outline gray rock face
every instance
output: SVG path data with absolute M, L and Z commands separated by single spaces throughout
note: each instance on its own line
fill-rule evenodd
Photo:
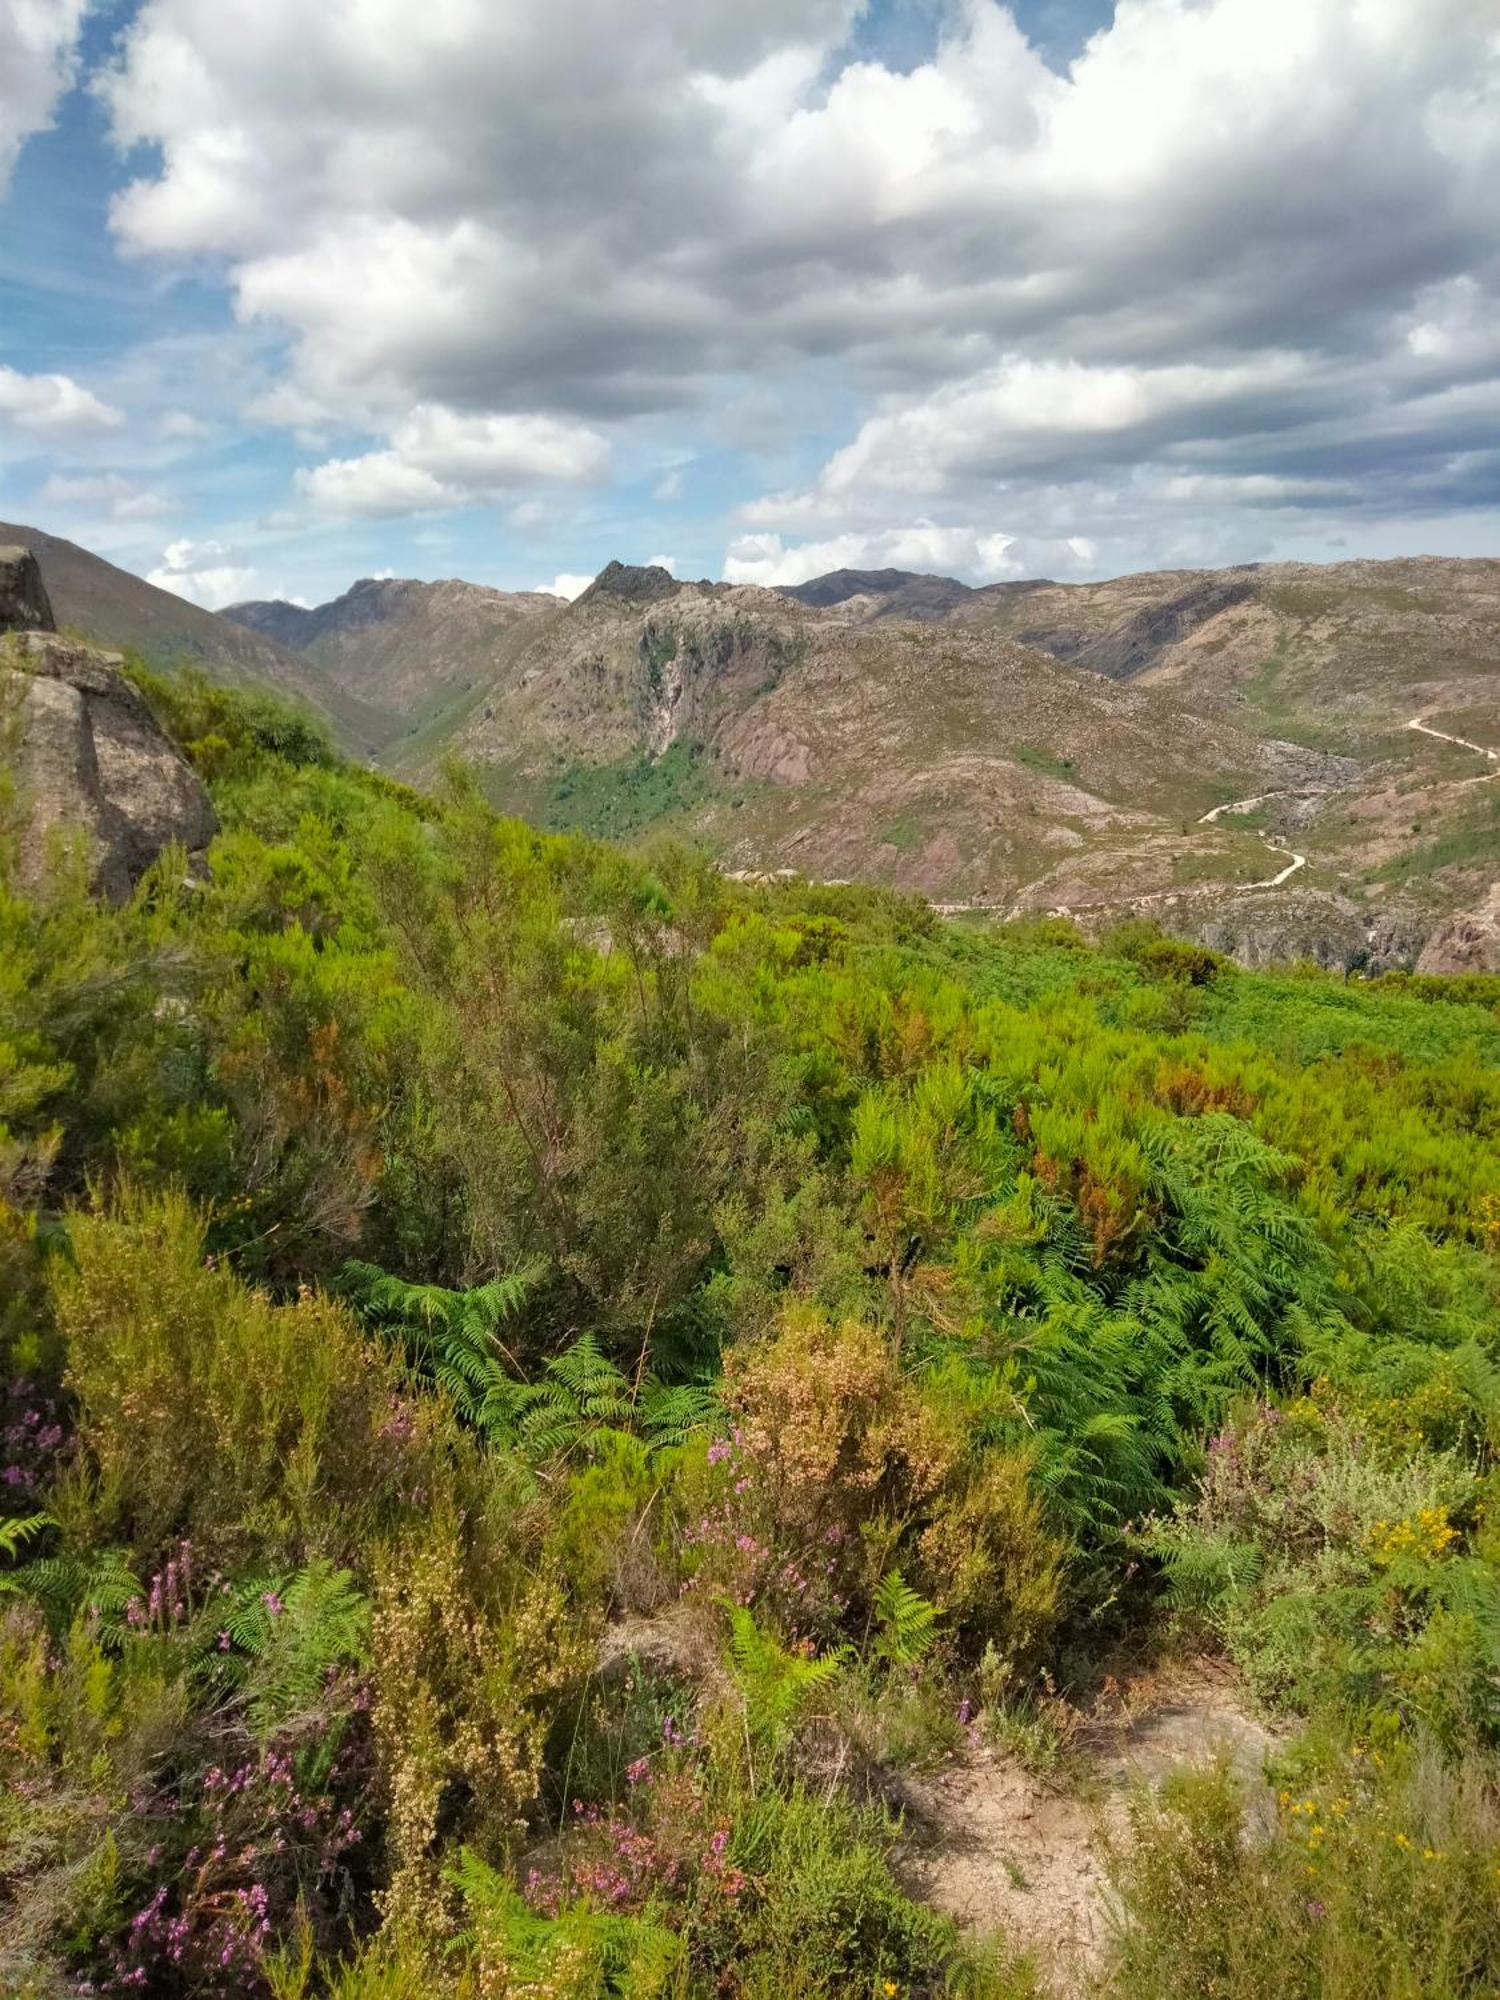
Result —
M 0 546 L 0 630 L 34 630 L 51 631 L 56 627 L 53 613 L 35 556 L 29 549 L 16 546 Z
M 178 842 L 191 853 L 204 848 L 217 830 L 216 816 L 201 782 L 158 726 L 144 700 L 121 673 L 119 657 L 73 643 L 51 631 L 22 627 L 0 644 L 0 738 L 15 778 L 20 820 L 19 860 L 22 880 L 34 883 L 44 876 L 59 835 L 83 836 L 88 845 L 93 887 L 111 900 L 122 900 L 165 846 Z M 35 611 L 34 597 L 15 604 Z M 4 616 L 13 616 L 13 601 L 6 599 Z
M 1500 973 L 1500 883 L 1496 883 L 1478 909 L 1449 918 L 1428 940 L 1417 962 L 1417 971 L 1424 973 Z

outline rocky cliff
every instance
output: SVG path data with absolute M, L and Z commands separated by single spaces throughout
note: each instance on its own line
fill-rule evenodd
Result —
M 121 900 L 165 846 L 175 843 L 192 852 L 204 848 L 218 827 L 213 809 L 200 781 L 161 730 L 142 697 L 121 672 L 119 657 L 63 638 L 53 630 L 51 610 L 35 559 L 28 549 L 0 548 L 0 719 L 7 762 L 14 775 L 14 812 L 23 880 L 42 875 L 60 837 L 82 836 L 89 849 L 91 879 L 99 894 Z

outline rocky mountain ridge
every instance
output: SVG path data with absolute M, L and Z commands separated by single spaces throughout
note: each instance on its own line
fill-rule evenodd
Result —
M 450 748 L 474 762 L 495 802 L 540 822 L 632 837 L 661 827 L 706 843 L 728 867 L 884 881 L 925 894 L 944 907 L 1066 912 L 1092 927 L 1135 909 L 1253 957 L 1298 955 L 1408 963 L 1455 923 L 1453 951 L 1484 957 L 1486 899 L 1500 874 L 1500 794 L 1484 758 L 1500 741 L 1500 562 L 1418 560 L 1245 566 L 1224 571 L 1160 572 L 1083 585 L 1039 580 L 982 586 L 900 570 L 842 571 L 782 590 L 678 579 L 662 568 L 611 562 L 576 601 L 447 581 L 366 578 L 326 606 L 244 605 L 227 618 L 292 658 L 320 698 L 380 718 L 379 762 L 421 781 Z

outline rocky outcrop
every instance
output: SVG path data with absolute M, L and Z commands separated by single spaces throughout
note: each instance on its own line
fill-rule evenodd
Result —
M 1417 962 L 1418 972 L 1445 974 L 1474 973 L 1500 974 L 1500 883 L 1496 883 L 1478 908 L 1451 917 L 1428 939 Z
M 12 630 L 53 630 L 56 625 L 36 557 L 28 548 L 4 545 L 0 550 L 0 632 Z
M 668 570 L 659 566 L 627 565 L 612 559 L 578 600 L 583 605 L 603 599 L 616 599 L 631 603 L 649 603 L 673 596 L 684 587 Z
M 111 900 L 122 900 L 166 845 L 176 843 L 192 853 L 204 848 L 218 828 L 213 808 L 199 779 L 159 727 L 143 698 L 122 674 L 120 657 L 81 645 L 21 620 L 49 616 L 45 593 L 28 585 L 36 566 L 28 556 L 22 564 L 0 560 L 6 594 L 0 601 L 0 622 L 11 620 L 10 636 L 0 641 L 0 727 L 16 783 L 21 879 L 34 882 L 44 874 L 59 835 L 82 835 L 88 844 L 93 887 Z

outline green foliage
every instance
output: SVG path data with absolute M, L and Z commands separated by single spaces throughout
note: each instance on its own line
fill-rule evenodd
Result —
M 1120 2000 L 1162 2000 L 1188 1992 L 1244 2000 L 1320 2000 L 1337 1995 L 1473 2000 L 1491 1991 L 1500 1947 L 1500 1827 L 1492 1770 L 1447 1772 L 1428 1759 L 1374 1784 L 1356 1766 L 1324 1771 L 1312 1784 L 1281 1792 L 1276 1827 L 1269 1837 L 1247 1830 L 1245 1792 L 1224 1768 L 1177 1778 L 1158 1803 L 1143 1799 L 1135 1809 L 1134 1841 L 1115 1860 L 1121 1928 L 1100 1992 Z
M 234 1651 L 232 1680 L 253 1733 L 263 1742 L 277 1730 L 314 1707 L 326 1693 L 331 1674 L 365 1664 L 369 1654 L 370 1607 L 350 1572 L 320 1559 L 290 1576 L 246 1579 L 235 1589 L 225 1609 L 215 1609 Z
M 508 1880 L 466 1848 L 449 1874 L 465 1901 L 467 1923 L 457 1942 L 477 1959 L 481 1981 L 502 1991 L 544 1991 L 565 2000 L 604 2000 L 604 1996 L 618 1996 L 618 2000 L 647 2000 L 674 1990 L 683 1955 L 681 1940 L 667 1927 L 638 1917 L 612 1915 L 580 1903 L 554 1918 L 536 1915 Z
M 730 1666 L 744 1709 L 746 1732 L 752 1744 L 773 1752 L 784 1746 L 813 1696 L 828 1689 L 839 1672 L 841 1661 L 834 1656 L 812 1657 L 809 1652 L 788 1650 L 759 1626 L 746 1607 L 730 1607 Z
M 0 1556 L 12 1561 L 19 1556 L 28 1543 L 36 1539 L 48 1528 L 55 1524 L 51 1516 L 44 1512 L 0 1521 Z
M 355 1533 L 396 1517 L 412 1450 L 391 1426 L 400 1405 L 396 1373 L 361 1338 L 343 1309 L 311 1293 L 278 1306 L 205 1256 L 203 1223 L 178 1196 L 149 1198 L 126 1189 L 112 1219 L 80 1214 L 72 1220 L 70 1260 L 53 1268 L 53 1307 L 68 1351 L 68 1383 L 78 1407 L 80 1443 L 95 1481 L 94 1532 L 114 1536 L 149 1557 L 175 1536 L 190 1535 L 204 1559 L 245 1551 L 281 1559 L 347 1549 Z
M 686 742 L 674 742 L 657 758 L 641 756 L 603 764 L 573 763 L 550 782 L 541 816 L 544 824 L 556 830 L 576 830 L 602 839 L 627 840 L 708 800 L 719 786 L 701 751 Z
M 737 885 L 667 844 L 637 858 L 497 818 L 460 773 L 435 801 L 341 763 L 303 717 L 189 678 L 143 684 L 212 787 L 223 829 L 195 885 L 167 858 L 123 909 L 94 904 L 75 854 L 23 893 L 0 825 L 0 1354 L 9 1517 L 0 1530 L 0 1960 L 51 1987 L 120 1984 L 137 1935 L 213 1938 L 201 1991 L 375 2000 L 552 1990 L 756 1996 L 1035 1991 L 1018 1961 L 979 1966 L 891 1877 L 892 1827 L 853 1802 L 873 1763 L 963 1750 L 976 1691 L 991 1735 L 1036 1766 L 1065 1761 L 1076 1681 L 1169 1635 L 1226 1650 L 1264 1701 L 1382 1746 L 1384 1778 L 1344 1774 L 1338 1871 L 1283 1817 L 1263 1849 L 1242 1838 L 1241 1803 L 1219 1779 L 1148 1809 L 1118 1875 L 1124 1933 L 1100 1974 L 1103 1992 L 1473 1994 L 1497 1988 L 1493 1775 L 1500 1700 L 1500 982 L 1253 973 L 1139 925 L 1090 948 L 1070 925 L 946 926 L 914 898 L 791 881 Z M 649 765 L 576 774 L 558 813 L 625 833 L 706 799 L 713 773 L 677 747 Z M 260 1856 L 266 1930 L 241 1921 L 252 1882 L 215 1876 L 223 1852 Z M 670 660 L 662 634 L 641 661 L 648 686 Z
M 874 1650 L 877 1656 L 896 1666 L 912 1666 L 925 1655 L 934 1641 L 938 1615 L 936 1609 L 906 1583 L 899 1570 L 893 1569 L 882 1579 L 875 1591 L 873 1605 L 877 1626 Z

